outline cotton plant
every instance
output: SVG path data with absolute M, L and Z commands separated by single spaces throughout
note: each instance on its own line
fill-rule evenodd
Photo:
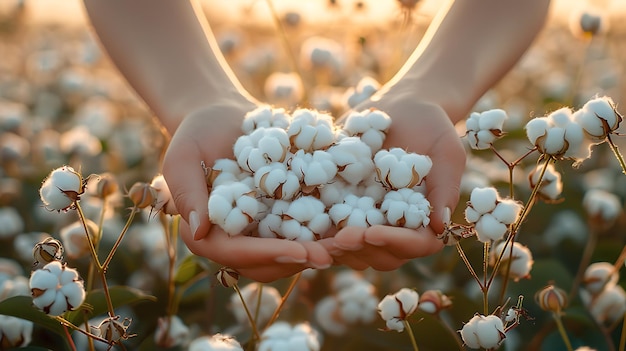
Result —
M 507 233 L 510 225 L 516 222 L 522 209 L 522 205 L 518 202 L 512 199 L 502 199 L 495 188 L 491 187 L 485 188 L 476 188 L 472 191 L 468 205 L 465 210 L 465 217 L 468 222 L 474 224 L 476 232 L 476 236 L 479 241 L 484 242 L 499 240 Z
M 471 148 L 477 150 L 482 150 L 490 148 L 493 143 L 499 138 L 503 136 L 503 124 L 508 118 L 506 111 L 499 109 L 492 109 L 482 112 L 472 112 L 466 121 L 466 127 L 467 131 L 465 135 Z

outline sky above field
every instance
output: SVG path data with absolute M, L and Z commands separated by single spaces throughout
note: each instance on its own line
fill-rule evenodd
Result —
M 32 19 L 37 22 L 59 22 L 71 24 L 79 24 L 85 21 L 81 0 L 24 0 L 30 7 Z M 557 16 L 566 17 L 570 12 L 590 3 L 600 6 L 613 14 L 617 11 L 626 14 L 626 1 L 622 0 L 553 0 L 552 13 Z M 200 0 L 211 8 L 219 9 L 220 17 L 227 18 L 231 15 L 234 21 L 244 8 L 250 8 L 261 13 L 267 9 L 266 1 L 260 0 L 233 1 L 229 0 Z M 323 18 L 328 0 L 309 0 L 305 1 L 273 0 L 278 10 L 299 10 L 299 12 L 307 14 L 307 20 L 314 21 L 316 17 Z M 391 16 L 399 16 L 396 0 L 364 0 L 371 12 L 375 14 L 377 19 L 384 20 Z M 419 12 L 427 16 L 431 15 L 441 6 L 442 0 L 423 0 Z M 339 4 L 348 9 L 358 0 L 336 0 Z

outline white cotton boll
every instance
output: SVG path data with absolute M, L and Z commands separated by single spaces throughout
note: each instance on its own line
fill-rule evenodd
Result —
M 604 141 L 607 135 L 615 131 L 621 122 L 622 118 L 615 110 L 615 105 L 610 97 L 597 97 L 585 103 L 581 109 L 577 111 L 574 115 L 575 120 L 581 125 L 584 130 L 592 139 L 596 143 Z
M 284 72 L 274 72 L 267 77 L 264 86 L 264 93 L 270 103 L 288 106 L 294 106 L 303 99 L 304 89 L 299 75 L 294 72 L 282 73 Z
M 537 140 L 541 137 L 547 134 L 547 129 L 548 131 L 550 125 L 547 117 L 538 117 L 533 119 L 532 119 L 527 123 L 525 127 L 528 139 L 532 145 L 537 146 Z
M 330 218 L 326 212 L 324 204 L 319 200 L 311 196 L 303 196 L 291 202 L 284 214 L 292 219 L 284 221 L 280 231 L 284 236 L 290 239 L 303 240 L 312 240 L 317 237 L 321 237 L 330 229 L 331 223 Z
M 344 199 L 344 202 L 333 205 L 329 210 L 328 213 L 332 221 L 339 229 L 348 226 L 367 227 L 380 224 L 384 224 L 385 218 L 382 212 L 377 208 L 373 199 L 366 196 L 360 197 L 349 193 Z
M 324 331 L 332 335 L 339 336 L 345 334 L 347 330 L 347 324 L 339 318 L 339 304 L 337 300 L 334 296 L 327 296 L 318 302 L 315 306 L 314 314 L 317 322 Z
M 371 150 L 369 146 L 356 137 L 347 137 L 342 139 L 330 147 L 328 151 L 333 157 L 338 167 L 338 174 L 342 179 L 351 184 L 357 184 L 367 177 L 374 169 Z
M 467 136 L 470 145 L 473 149 L 480 150 L 488 149 L 495 140 L 502 135 L 503 122 L 507 119 L 507 115 L 505 111 L 500 109 L 492 109 L 480 113 L 476 112 L 471 113 L 466 122 Z
M 380 150 L 384 141 L 388 130 L 391 124 L 391 119 L 389 115 L 382 111 L 375 109 L 369 109 L 358 112 L 352 112 L 346 117 L 343 129 L 348 136 L 355 137 L 359 137 L 364 143 L 368 145 L 373 153 L 374 153 Z
M 306 351 L 320 351 L 320 344 L 318 338 L 318 333 L 307 323 L 301 323 L 292 327 L 288 322 L 279 321 L 274 323 L 265 330 L 261 336 L 261 340 L 259 344 L 258 351 L 287 351 L 291 350 Z
M 399 332 L 404 331 L 404 326 L 403 322 L 417 310 L 419 302 L 419 294 L 414 290 L 406 288 L 403 288 L 394 294 L 387 295 L 378 303 L 378 311 L 382 319 L 386 321 L 386 325 L 389 330 L 395 330 Z
M 232 235 L 238 234 L 250 224 L 258 214 L 259 210 L 263 208 L 261 203 L 253 196 L 251 188 L 243 183 L 228 183 L 219 186 L 213 189 L 209 197 L 208 206 L 209 217 L 211 222 L 218 225 L 227 232 Z
M 404 150 L 400 148 L 394 148 L 389 150 L 380 150 L 374 156 L 375 170 L 380 181 L 383 185 L 392 189 L 407 188 L 411 188 L 421 183 L 432 167 L 432 161 L 428 156 L 412 153 L 408 153 Z
M 289 167 L 303 184 L 308 187 L 313 187 L 329 183 L 333 180 L 337 173 L 337 166 L 331 154 L 325 151 L 317 150 L 312 153 L 308 153 L 303 150 L 298 150 L 290 160 Z
M 352 108 L 371 97 L 374 93 L 380 89 L 380 83 L 374 78 L 369 76 L 365 76 L 359 80 L 355 88 L 349 90 L 347 96 L 348 94 L 347 102 L 349 107 Z
M 245 351 L 241 345 L 234 337 L 220 334 L 216 334 L 211 336 L 202 336 L 192 340 L 187 351 Z
M 606 288 L 610 288 L 616 284 L 619 279 L 619 274 L 618 270 L 614 269 L 614 265 L 608 262 L 595 262 L 587 267 L 583 276 L 583 284 L 586 290 L 590 292 L 592 295 L 596 295 Z
M 14 207 L 0 207 L 0 238 L 10 238 L 22 233 L 25 225 L 22 217 Z
M 344 53 L 340 44 L 334 40 L 328 38 L 317 36 L 306 39 L 302 44 L 300 54 L 300 58 L 302 66 L 304 69 L 320 71 L 321 70 L 329 70 L 332 72 L 339 72 L 344 64 Z
M 238 163 L 241 168 L 250 172 L 254 172 L 259 168 L 273 162 L 282 162 L 285 158 L 290 145 L 287 133 L 284 129 L 275 127 L 259 128 L 254 130 L 251 134 L 240 136 L 234 144 L 234 153 Z
M 556 200 L 561 195 L 563 188 L 563 184 L 561 180 L 561 174 L 555 170 L 554 165 L 550 163 L 546 169 L 540 186 L 538 190 L 539 196 L 545 199 L 552 200 Z M 529 181 L 531 189 L 535 187 L 539 181 L 539 177 L 541 174 L 542 165 L 538 165 L 529 173 Z
M 395 226 L 415 229 L 421 226 L 427 226 L 430 222 L 430 204 L 423 194 L 408 188 L 404 188 L 396 191 L 392 191 L 386 194 L 384 199 L 380 207 L 390 225 Z
M 606 136 L 601 119 L 599 118 L 591 111 L 585 110 L 584 108 L 575 112 L 573 116 L 577 123 L 580 124 L 584 131 L 591 137 L 594 142 L 601 142 L 605 140 Z
M 530 272 L 534 263 L 531 251 L 525 246 L 517 242 L 513 243 L 512 256 L 511 253 L 511 248 L 509 244 L 505 246 L 506 242 L 501 242 L 493 248 L 491 253 L 490 262 L 494 263 L 504 250 L 503 259 L 506 260 L 510 260 L 509 277 L 516 281 L 530 277 Z M 504 264 L 500 267 L 507 267 Z
M 470 348 L 475 349 L 481 348 L 490 349 L 498 347 L 506 336 L 504 332 L 504 326 L 502 320 L 496 316 L 492 315 L 486 316 L 476 314 L 473 318 L 468 321 L 463 327 L 460 332 L 464 344 Z
M 370 176 L 365 178 L 362 182 L 357 185 L 355 194 L 362 197 L 368 197 L 372 199 L 376 203 L 382 202 L 387 191 L 383 185 L 379 182 L 377 177 L 375 173 L 372 173 Z
M 482 215 L 482 213 L 480 213 L 473 209 L 472 207 L 468 206 L 465 210 L 464 215 L 465 213 L 465 218 L 468 223 L 475 223 L 479 220 Z
M 307 151 L 319 150 L 324 149 L 331 145 L 335 140 L 334 124 L 332 116 L 309 109 L 299 109 L 292 113 L 291 123 L 287 130 L 289 138 L 293 147 Z
M 590 156 L 590 150 L 591 142 L 585 140 L 585 136 L 584 131 L 580 125 L 576 122 L 572 122 L 567 125 L 565 129 L 565 133 L 564 137 L 568 144 L 568 148 L 566 154 L 565 152 L 564 157 L 567 157 L 582 161 Z
M 333 205 L 328 211 L 329 216 L 334 224 L 341 229 L 343 222 L 348 220 L 354 208 L 350 205 L 345 203 L 338 203 Z
M 496 189 L 492 187 L 485 188 L 477 188 L 473 189 L 470 195 L 470 206 L 478 213 L 482 214 L 490 212 L 496 208 L 497 202 L 499 199 L 498 193 Z
M 274 127 L 281 128 L 286 130 L 290 123 L 290 115 L 282 108 L 274 108 L 268 105 L 262 105 L 251 111 L 246 114 L 242 123 L 242 130 L 244 134 L 249 134 L 258 128 L 265 128 Z
M 626 311 L 626 293 L 620 285 L 613 285 L 613 286 L 605 288 L 601 293 L 592 299 L 589 307 L 589 311 L 594 318 L 600 323 L 613 323 L 621 319 Z
M 343 130 L 347 132 L 347 134 L 352 136 L 360 134 L 370 129 L 370 125 L 367 116 L 361 112 L 351 111 L 346 118 L 343 126 Z
M 502 238 L 507 231 L 508 227 L 504 224 L 498 221 L 492 214 L 488 213 L 482 215 L 480 219 L 476 222 L 475 226 L 476 234 L 478 240 L 484 243 L 491 241 L 501 240 Z
M 479 124 L 481 130 L 486 130 L 491 129 L 498 130 L 502 130 L 504 123 L 508 117 L 506 111 L 499 109 L 493 109 L 482 112 L 480 115 Z
M 567 149 L 565 142 L 565 128 L 551 127 L 553 128 L 548 129 L 544 140 L 542 145 L 540 145 L 540 150 L 549 155 L 563 154 Z
M 323 185 L 319 187 L 320 199 L 325 206 L 326 207 L 330 207 L 337 203 L 341 203 L 346 195 L 351 193 L 352 194 L 356 193 L 357 186 L 348 183 L 342 179 L 336 178 L 331 182 Z
M 92 157 L 98 155 L 102 150 L 102 145 L 99 139 L 91 133 L 87 127 L 79 125 L 61 134 L 59 147 L 65 154 L 78 154 L 83 156 Z
M 339 304 L 339 310 L 341 318 L 344 321 L 351 324 L 360 323 L 372 323 L 376 317 L 377 311 L 378 299 L 375 286 L 366 281 L 361 281 L 361 282 L 341 290 L 337 296 Z
M 583 207 L 591 218 L 598 218 L 606 222 L 611 222 L 615 221 L 622 210 L 621 202 L 618 196 L 612 193 L 598 189 L 591 189 L 584 194 L 583 201 Z
M 209 171 L 209 175 L 207 176 L 207 180 L 212 187 L 216 187 L 222 184 L 238 181 L 248 175 L 248 173 L 243 171 L 235 160 L 229 159 L 217 159 L 214 164 Z
M 293 198 L 300 189 L 300 183 L 297 175 L 293 172 L 288 170 L 286 164 L 274 162 L 269 165 L 259 168 L 254 175 L 254 184 L 257 189 L 261 190 L 261 194 L 271 198 L 288 200 Z
M 240 289 L 240 293 L 247 306 L 250 311 L 256 311 L 257 320 L 256 318 L 257 325 L 262 325 L 268 321 L 278 306 L 281 300 L 281 294 L 276 288 L 264 284 L 261 290 L 260 283 L 253 282 Z M 231 310 L 239 324 L 244 325 L 249 325 L 248 316 L 238 293 L 233 293 L 230 297 Z
M 504 224 L 511 224 L 517 221 L 519 217 L 522 207 L 521 203 L 511 199 L 503 199 L 498 202 L 495 209 L 491 213 L 497 220 Z
M 257 227 L 258 232 L 260 237 L 269 238 L 278 238 L 283 236 L 281 232 L 282 223 L 282 219 L 280 215 L 272 214 L 270 213 L 260 220 Z

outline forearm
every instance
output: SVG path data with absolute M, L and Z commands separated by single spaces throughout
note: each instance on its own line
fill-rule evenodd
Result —
M 543 26 L 547 16 L 550 0 L 457 0 L 452 3 L 448 9 L 440 12 L 427 31 L 423 39 L 407 62 L 388 85 L 397 85 L 413 90 L 417 98 L 438 104 L 442 107 L 454 122 L 466 117 L 469 110 L 482 95 L 511 69 L 528 48 Z
M 143 0 L 84 0 L 85 6 L 89 18 L 93 27 L 110 58 L 133 88 L 172 134 L 184 116 L 203 107 L 212 101 L 231 98 L 241 99 L 244 92 L 228 67 L 217 46 L 206 20 L 197 4 L 181 0 L 166 1 Z

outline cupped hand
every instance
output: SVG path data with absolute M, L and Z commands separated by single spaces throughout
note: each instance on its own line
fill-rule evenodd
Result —
M 319 243 L 313 242 L 307 243 L 278 239 L 259 238 L 240 235 L 231 236 L 216 225 L 211 225 L 208 215 L 208 192 L 202 161 L 209 167 L 219 158 L 233 158 L 233 146 L 237 138 L 242 135 L 241 123 L 245 114 L 255 108 L 256 104 L 242 98 L 210 105 L 185 117 L 176 130 L 168 147 L 163 163 L 163 172 L 178 211 L 186 222 L 181 227 L 181 236 L 188 247 L 194 254 L 203 256 L 219 264 L 235 269 L 243 276 L 259 281 L 266 282 L 289 276 L 309 267 L 328 267 L 332 262 L 332 258 L 324 247 Z
M 420 100 L 409 90 L 392 87 L 389 90 L 356 107 L 356 112 L 369 108 L 376 108 L 387 113 L 393 121 L 382 148 L 399 148 L 429 156 L 433 163 L 432 169 L 425 179 L 426 195 L 432 207 L 429 226 L 417 230 L 386 226 L 375 226 L 367 228 L 346 227 L 339 231 L 331 240 L 327 240 L 323 243 L 337 263 L 345 264 L 356 269 L 371 267 L 378 270 L 386 271 L 395 269 L 413 258 L 430 255 L 440 250 L 444 244 L 435 236 L 444 230 L 442 215 L 446 207 L 453 211 L 459 201 L 459 185 L 465 167 L 466 157 L 464 149 L 453 124 L 443 109 L 437 105 Z

